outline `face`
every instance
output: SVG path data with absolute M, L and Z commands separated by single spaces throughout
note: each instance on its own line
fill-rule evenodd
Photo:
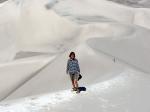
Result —
M 72 59 L 76 58 L 75 57 L 72 53 L 71 58 Z

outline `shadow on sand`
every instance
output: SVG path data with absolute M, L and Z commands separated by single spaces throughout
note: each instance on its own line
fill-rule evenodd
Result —
M 88 90 L 85 88 L 87 87 L 79 87 L 79 90 L 80 92 Z

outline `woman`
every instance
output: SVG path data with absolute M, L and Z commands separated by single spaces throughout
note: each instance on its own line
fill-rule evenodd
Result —
M 73 52 L 71 52 L 69 56 L 68 63 L 67 61 L 67 66 L 66 73 L 70 75 L 71 80 L 73 88 L 72 87 L 73 91 L 77 91 L 78 94 L 80 91 L 78 87 L 79 87 L 78 84 L 78 80 L 80 72 L 80 68 L 78 62 L 78 61 L 75 57 L 75 53 Z

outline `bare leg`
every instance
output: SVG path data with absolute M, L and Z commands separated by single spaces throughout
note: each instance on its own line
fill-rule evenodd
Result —
M 76 80 L 74 80 L 74 84 L 77 89 L 78 87 L 78 81 Z
M 74 80 L 74 83 L 77 90 L 76 89 L 77 93 L 81 93 L 80 92 L 78 84 L 78 81 L 76 80 Z
M 71 79 L 73 88 L 75 88 L 76 87 L 73 79 L 72 81 Z

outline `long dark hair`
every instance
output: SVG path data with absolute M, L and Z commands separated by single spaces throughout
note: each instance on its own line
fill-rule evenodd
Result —
M 71 52 L 69 55 L 70 59 L 71 58 L 71 54 L 72 56 L 73 54 L 75 59 L 75 52 Z

